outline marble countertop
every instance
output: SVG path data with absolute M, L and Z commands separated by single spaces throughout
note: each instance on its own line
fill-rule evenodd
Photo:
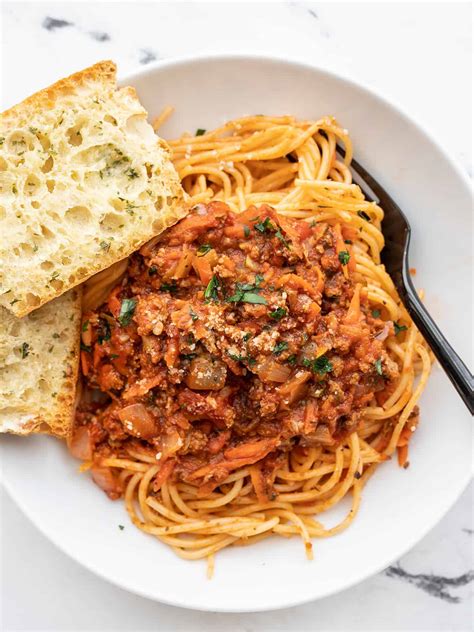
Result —
M 61 2 L 3 2 L 0 15 L 1 59 L 0 101 L 5 108 L 53 81 L 100 59 L 113 58 L 123 75 L 156 59 L 218 51 L 278 53 L 342 72 L 372 87 L 401 106 L 427 128 L 472 177 L 471 12 L 470 3 L 395 3 L 229 2 Z M 438 526 L 398 563 L 350 590 L 312 604 L 276 612 L 241 615 L 198 613 L 161 605 L 127 593 L 99 579 L 62 554 L 30 524 L 3 491 L 0 497 L 0 628 L 6 632 L 16 630 L 135 630 L 184 631 L 205 630 L 249 632 L 283 630 L 471 630 L 473 615 L 473 489 L 472 485 Z

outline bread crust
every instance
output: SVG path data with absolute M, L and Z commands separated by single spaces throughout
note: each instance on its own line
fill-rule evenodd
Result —
M 2 328 L 0 332 L 0 343 L 2 347 L 2 356 L 14 355 L 16 347 L 30 340 L 33 351 L 43 353 L 40 357 L 32 354 L 20 360 L 24 376 L 29 372 L 30 380 L 27 385 L 18 381 L 12 383 L 18 376 L 15 371 L 11 371 L 5 359 L 0 364 L 0 375 L 2 383 L 2 405 L 0 405 L 0 433 L 7 432 L 18 435 L 25 435 L 33 433 L 44 433 L 53 435 L 61 439 L 69 440 L 72 432 L 75 408 L 76 390 L 79 369 L 80 349 L 81 303 L 82 293 L 80 288 L 73 290 L 53 303 L 42 308 L 35 314 L 35 318 L 27 317 L 21 320 L 9 315 L 1 308 Z M 26 397 L 21 394 L 16 413 L 14 401 L 11 406 L 3 395 L 7 389 L 15 389 L 21 392 L 36 388 L 35 396 L 26 401 Z M 48 345 L 55 341 L 55 336 L 59 336 L 58 331 L 62 333 L 58 343 L 58 350 L 52 359 L 52 365 L 46 367 L 44 361 L 48 351 Z M 47 381 L 51 391 L 41 396 L 40 384 L 36 383 L 39 376 Z M 7 333 L 18 330 L 16 341 Z M 4 348 L 7 337 L 10 341 L 10 349 Z
M 7 246 L 0 248 L 0 304 L 18 317 L 23 317 L 134 252 L 150 239 L 185 216 L 187 211 L 183 203 L 184 194 L 177 174 L 171 161 L 169 146 L 156 135 L 150 136 L 151 128 L 146 122 L 146 116 L 133 87 L 116 88 L 116 65 L 111 61 L 103 61 L 61 80 L 29 97 L 0 115 L 0 135 L 4 141 L 0 142 L 0 159 L 6 159 L 8 176 L 4 190 L 9 187 L 15 194 L 6 200 L 7 219 L 0 220 L 0 231 L 10 235 Z M 132 199 L 132 208 L 140 208 L 131 219 L 126 206 L 115 208 L 125 196 L 119 185 L 128 190 L 131 182 L 124 182 L 124 173 L 110 178 L 110 184 L 98 180 L 92 187 L 87 180 L 79 184 L 73 180 L 80 152 L 67 141 L 67 135 L 77 122 L 89 116 L 89 126 L 111 118 L 110 109 L 121 116 L 121 123 L 91 137 L 101 148 L 106 148 L 110 133 L 115 139 L 114 150 L 131 151 L 130 165 L 143 172 L 148 160 L 155 168 L 152 175 L 142 177 L 138 200 Z M 47 152 L 42 139 L 46 128 L 57 145 L 66 149 L 58 158 L 59 187 L 55 186 L 54 175 L 42 173 Z M 65 217 L 70 207 L 89 210 L 84 200 L 94 203 L 99 200 L 91 213 L 93 228 L 90 240 L 86 243 L 81 224 L 70 226 Z M 123 216 L 125 229 L 112 231 L 104 237 L 101 217 L 110 215 Z M 17 135 L 23 135 L 29 143 L 22 159 L 11 149 Z M 42 198 L 34 199 L 26 189 L 30 172 L 39 183 Z M 138 119 L 150 129 L 130 130 L 128 121 Z M 46 230 L 51 237 L 48 244 L 42 237 L 45 212 L 49 214 Z M 71 193 L 68 199 L 55 197 L 61 186 Z M 94 167 L 78 163 L 85 173 Z M 59 217 L 52 226 L 51 216 Z M 51 181 L 54 191 L 48 191 Z M 35 230 L 28 230 L 36 222 Z M 146 198 L 145 189 L 152 197 Z M 63 260 L 70 261 L 64 268 Z M 62 124 L 64 111 L 66 122 Z
M 58 100 L 65 95 L 73 93 L 77 88 L 92 82 L 96 83 L 100 82 L 106 85 L 114 86 L 116 81 L 116 66 L 114 62 L 109 60 L 105 60 L 97 63 L 92 66 L 71 75 L 56 82 L 50 86 L 37 92 L 0 114 L 0 122 L 6 125 L 11 124 L 15 126 L 21 126 L 27 124 L 32 114 L 46 108 L 54 108 Z

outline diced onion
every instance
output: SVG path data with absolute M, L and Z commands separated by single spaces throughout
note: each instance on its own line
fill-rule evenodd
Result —
M 390 332 L 390 328 L 389 323 L 385 323 L 384 327 L 375 337 L 376 340 L 383 341 L 387 338 Z
M 88 460 L 92 459 L 92 448 L 89 428 L 85 426 L 79 426 L 74 432 L 72 440 L 69 447 L 71 454 L 76 458 L 83 460 Z
M 125 407 L 118 411 L 118 416 L 124 427 L 129 433 L 139 438 L 145 439 L 149 439 L 157 435 L 157 427 L 153 418 L 144 405 L 140 403 L 136 403 Z
M 167 458 L 177 452 L 183 444 L 183 442 L 180 436 L 177 431 L 171 431 L 170 433 L 165 435 L 162 439 L 161 448 L 161 459 L 165 460 Z
M 118 479 L 109 467 L 92 466 L 91 471 L 92 477 L 95 483 L 105 492 L 110 495 L 120 495 L 121 489 Z
M 287 366 L 281 364 L 272 359 L 269 359 L 259 368 L 258 373 L 260 379 L 264 382 L 275 382 L 284 383 L 289 377 L 291 373 L 291 369 Z

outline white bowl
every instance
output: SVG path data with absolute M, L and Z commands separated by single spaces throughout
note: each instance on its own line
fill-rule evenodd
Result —
M 164 545 L 131 526 L 121 502 L 110 502 L 87 476 L 77 474 L 77 464 L 59 443 L 47 437 L 2 437 L 0 448 L 4 486 L 36 526 L 66 553 L 97 574 L 132 592 L 174 605 L 212 611 L 255 611 L 287 607 L 326 596 L 348 587 L 385 568 L 421 539 L 451 507 L 466 486 L 471 475 L 471 431 L 469 415 L 440 368 L 436 366 L 421 401 L 421 424 L 412 441 L 409 470 L 402 470 L 392 461 L 381 466 L 365 489 L 360 513 L 350 528 L 339 536 L 314 542 L 315 561 L 306 561 L 302 541 L 272 538 L 251 547 L 229 549 L 217 555 L 214 580 L 205 579 L 205 563 L 183 561 Z M 352 134 L 356 157 L 379 179 L 406 213 L 413 227 L 411 264 L 417 268 L 416 286 L 425 288 L 428 307 L 456 348 L 465 354 L 469 353 L 470 317 L 470 187 L 467 178 L 424 131 L 397 108 L 349 80 L 314 67 L 269 57 L 221 56 L 161 62 L 125 79 L 123 83 L 134 85 L 152 117 L 168 104 L 176 106 L 176 112 L 160 133 L 171 138 L 186 130 L 214 127 L 230 118 L 250 114 L 291 114 L 313 118 L 333 114 Z M 341 512 L 341 507 L 327 515 L 326 522 L 332 523 Z

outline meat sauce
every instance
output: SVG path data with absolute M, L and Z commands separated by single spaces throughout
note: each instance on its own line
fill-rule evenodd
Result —
M 294 220 L 278 215 L 270 206 L 251 207 L 242 214 L 235 214 L 222 202 L 199 205 L 184 219 L 132 256 L 124 279 L 111 292 L 106 303 L 84 316 L 82 366 L 86 386 L 106 394 L 99 402 L 82 404 L 77 415 L 76 431 L 87 429 L 90 451 L 97 466 L 105 456 L 127 456 L 129 449 L 148 453 L 163 465 L 159 474 L 198 485 L 204 492 L 215 488 L 235 469 L 259 462 L 268 483 L 284 452 L 315 445 L 336 446 L 358 427 L 362 410 L 399 375 L 397 365 L 387 356 L 382 339 L 394 329 L 371 313 L 365 290 L 352 280 L 356 275 L 350 230 L 335 224 Z M 121 491 L 108 489 L 112 497 Z

